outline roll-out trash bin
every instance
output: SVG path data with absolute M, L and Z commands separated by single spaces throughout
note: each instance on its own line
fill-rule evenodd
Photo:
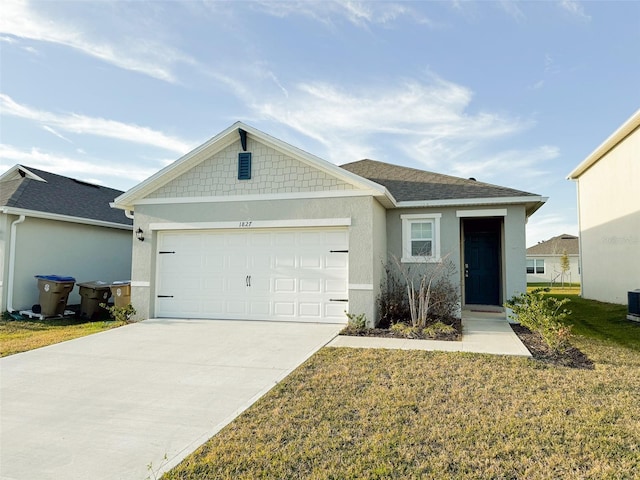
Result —
M 116 281 L 111 284 L 110 287 L 114 300 L 114 306 L 119 307 L 125 307 L 130 304 L 131 288 L 131 281 Z
M 48 275 L 35 275 L 38 282 L 39 296 L 39 303 L 41 307 L 41 314 L 45 316 L 60 315 L 64 315 L 65 310 L 69 294 L 73 289 L 75 282 L 75 278 L 70 276 Z
M 110 283 L 99 281 L 92 281 L 90 282 L 86 282 L 78 283 L 79 291 L 81 298 L 80 315 L 81 317 L 91 319 L 98 310 L 101 303 L 106 303 L 111 296 Z

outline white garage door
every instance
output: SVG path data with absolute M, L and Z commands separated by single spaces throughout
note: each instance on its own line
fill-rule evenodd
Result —
M 157 317 L 271 320 L 345 323 L 348 292 L 348 232 L 346 228 L 283 228 L 279 229 L 186 231 L 159 232 L 157 258 L 156 313 Z

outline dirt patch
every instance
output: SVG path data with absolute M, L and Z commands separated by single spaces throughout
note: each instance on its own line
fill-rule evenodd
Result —
M 366 329 L 355 329 L 348 326 L 340 332 L 340 335 L 376 337 L 390 338 L 438 340 L 451 341 L 460 341 L 462 337 L 462 324 L 461 319 L 451 319 L 445 323 L 454 327 L 455 331 L 451 332 L 439 332 L 429 335 L 422 332 L 411 332 L 411 336 L 407 336 L 399 332 L 389 329 L 378 328 Z
M 563 352 L 556 352 L 549 348 L 539 333 L 533 332 L 524 326 L 515 324 L 511 324 L 511 328 L 530 352 L 534 359 L 548 364 L 561 366 L 580 369 L 595 369 L 594 364 L 582 351 L 572 346 Z

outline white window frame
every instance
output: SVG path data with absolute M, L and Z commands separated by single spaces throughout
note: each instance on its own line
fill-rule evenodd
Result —
M 544 275 L 546 272 L 546 263 L 544 258 L 537 258 L 527 257 L 527 264 L 528 264 L 529 260 L 533 262 L 533 272 L 531 273 L 530 274 L 527 270 L 527 275 Z M 539 262 L 541 262 L 542 266 L 542 272 L 538 272 Z M 526 269 L 530 268 L 527 265 Z
M 411 214 L 401 215 L 402 225 L 402 253 L 401 262 L 406 263 L 433 263 L 441 261 L 440 221 L 442 214 L 438 213 L 430 213 L 428 214 Z M 433 235 L 432 256 L 412 256 L 411 240 L 411 225 L 414 223 L 431 223 Z

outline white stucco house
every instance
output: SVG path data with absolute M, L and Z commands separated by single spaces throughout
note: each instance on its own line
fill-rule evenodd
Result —
M 515 293 L 525 291 L 525 222 L 547 200 L 538 195 L 479 182 L 368 160 L 337 166 L 272 137 L 240 121 L 114 200 L 114 207 L 134 213 L 134 230 L 140 230 L 145 241 L 134 241 L 132 269 L 132 303 L 142 317 L 249 319 L 345 323 L 345 311 L 366 315 L 370 326 L 377 321 L 375 306 L 385 263 L 393 254 L 406 263 L 437 262 L 447 254 L 455 264 L 464 305 L 478 304 L 499 305 Z
M 579 237 L 567 234 L 562 234 L 527 248 L 526 253 L 526 263 L 527 283 L 546 283 L 550 284 L 563 282 L 568 283 L 578 283 L 580 279 L 579 252 Z M 569 261 L 569 269 L 565 272 L 562 271 L 561 260 L 565 252 Z
M 110 204 L 120 191 L 17 164 L 0 176 L 0 311 L 13 311 L 28 310 L 39 301 L 39 293 L 34 275 L 58 275 L 74 277 L 77 282 L 99 280 L 109 282 L 117 280 L 129 280 L 131 273 L 132 220 L 125 217 L 124 212 L 112 209 Z M 68 305 L 81 303 L 77 286 L 69 296 Z
M 568 177 L 577 183 L 579 229 L 582 276 L 581 281 L 582 295 L 586 298 L 626 305 L 628 292 L 640 288 L 640 110 L 638 110 L 571 172 Z

